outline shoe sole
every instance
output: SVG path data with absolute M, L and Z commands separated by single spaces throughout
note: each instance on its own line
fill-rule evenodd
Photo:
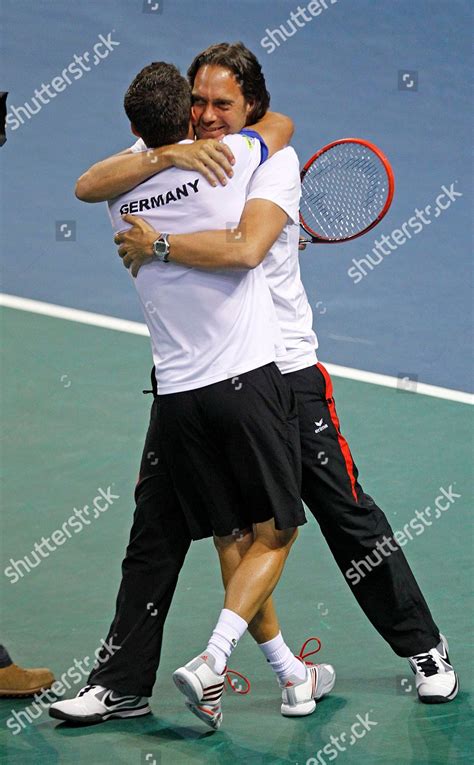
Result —
M 113 718 L 119 718 L 124 719 L 129 718 L 133 718 L 146 715 L 151 713 L 151 708 L 147 705 L 144 707 L 132 710 L 125 710 L 107 713 L 103 715 L 97 714 L 79 717 L 80 716 L 74 716 L 57 709 L 51 708 L 49 710 L 50 717 L 79 725 L 91 725 L 101 723 Z
M 281 714 L 286 717 L 290 717 L 307 716 L 311 714 L 315 711 L 316 707 L 316 702 L 313 698 L 311 701 L 301 703 L 296 706 L 292 707 L 282 704 L 281 707 Z
M 25 690 L 24 689 L 0 690 L 0 698 L 25 698 L 33 695 L 40 692 L 40 691 L 49 689 L 53 685 L 52 684 L 37 687 L 37 688 Z
M 197 717 L 209 727 L 213 730 L 218 730 L 221 726 L 223 717 L 222 712 L 215 716 L 205 711 L 205 708 L 203 704 L 197 705 L 192 703 L 187 699 L 185 702 L 186 707 Z
M 456 674 L 456 679 L 455 686 L 452 692 L 447 696 L 438 696 L 432 695 L 423 697 L 419 695 L 419 699 L 422 703 L 429 704 L 435 704 L 446 703 L 451 701 L 457 696 L 459 689 L 459 680 Z
M 198 705 L 202 703 L 202 699 L 203 689 L 201 683 L 195 675 L 184 667 L 181 667 L 173 673 L 173 680 L 178 690 L 186 696 L 192 704 Z

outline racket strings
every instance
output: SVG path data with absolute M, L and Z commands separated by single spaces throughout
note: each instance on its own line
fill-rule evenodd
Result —
M 351 143 L 336 145 L 318 157 L 308 169 L 302 182 L 301 216 L 309 230 L 329 240 L 337 240 L 352 236 L 367 228 L 383 209 L 388 193 L 388 182 L 386 170 L 381 160 L 372 152 L 362 145 Z

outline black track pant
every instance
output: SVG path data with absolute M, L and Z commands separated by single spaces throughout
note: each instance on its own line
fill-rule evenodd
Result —
M 101 685 L 123 693 L 151 697 L 160 659 L 164 624 L 175 590 L 179 574 L 191 542 L 186 522 L 167 471 L 159 459 L 158 436 L 158 409 L 156 398 L 152 406 L 150 420 L 141 462 L 139 479 L 135 491 L 136 506 L 130 539 L 122 565 L 122 579 L 116 603 L 116 612 L 106 640 L 110 646 L 122 646 L 108 657 L 106 652 L 101 653 L 99 666 L 91 672 L 88 682 Z
M 311 367 L 286 375 L 296 395 L 300 430 L 302 459 L 302 498 L 315 517 L 337 563 L 357 601 L 373 625 L 399 656 L 406 657 L 432 648 L 439 642 L 439 632 L 403 552 L 393 538 L 393 532 L 384 513 L 369 495 L 365 494 L 358 480 L 358 472 L 347 443 L 341 433 L 333 396 L 332 382 L 327 371 L 320 363 Z
M 0 645 L 0 669 L 5 668 L 13 664 L 7 650 L 6 649 L 3 645 Z
M 358 484 L 358 473 L 346 441 L 341 434 L 335 408 L 330 377 L 322 364 L 287 374 L 298 401 L 303 467 L 302 497 L 318 522 L 334 557 L 357 601 L 373 625 L 399 656 L 407 656 L 428 650 L 439 642 L 439 632 L 402 551 L 393 539 L 393 532 L 383 512 Z M 158 461 L 158 428 L 156 400 L 153 405 L 136 492 L 136 507 L 129 545 L 122 566 L 122 580 L 117 600 L 116 613 L 106 642 L 123 646 L 91 673 L 88 682 L 100 684 L 123 693 L 150 696 L 159 664 L 164 623 L 190 542 L 190 537 L 169 477 Z

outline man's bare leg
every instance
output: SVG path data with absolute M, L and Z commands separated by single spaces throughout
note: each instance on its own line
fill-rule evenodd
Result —
M 271 595 L 281 575 L 291 547 L 297 536 L 298 532 L 296 528 L 277 530 L 273 519 L 262 523 L 255 524 L 252 539 L 240 561 L 227 581 L 224 608 L 232 610 L 249 624 L 265 602 Z M 227 537 L 215 537 L 215 543 L 218 550 L 222 546 L 226 546 Z
M 267 522 L 255 525 L 252 531 L 246 530 L 238 536 L 215 537 L 214 542 L 219 554 L 223 579 L 226 591 L 223 609 L 206 648 L 206 655 L 211 654 L 215 673 L 223 673 L 231 653 L 248 627 L 282 684 L 290 678 L 302 682 L 306 677 L 306 667 L 293 654 L 283 640 L 271 596 L 272 591 L 279 579 L 292 544 L 297 535 L 297 529 L 276 530 L 273 518 Z
M 215 545 L 218 552 L 224 589 L 226 589 L 232 575 L 240 564 L 242 559 L 254 541 L 253 529 L 246 529 L 239 532 L 238 536 L 233 535 L 225 537 L 214 538 Z M 271 595 L 261 607 L 253 619 L 249 623 L 248 631 L 259 645 L 275 637 L 280 631 L 279 621 L 273 603 Z
M 293 542 L 298 534 L 297 529 L 277 530 L 273 519 L 254 525 L 253 538 L 240 560 L 234 559 L 236 565 L 233 571 L 229 571 L 223 608 L 208 643 L 205 654 L 207 659 L 211 655 L 213 672 L 219 676 L 223 674 L 227 661 L 239 640 L 247 630 L 249 624 L 256 616 L 272 593 L 280 577 Z M 279 625 L 271 610 L 262 614 L 255 624 L 256 628 L 265 628 L 265 614 L 269 621 L 268 628 L 273 631 Z M 229 538 L 215 537 L 216 547 L 229 547 Z
M 248 630 L 263 652 L 265 657 L 277 675 L 279 682 L 283 684 L 288 677 L 295 676 L 304 679 L 306 671 L 302 664 L 294 655 L 285 643 L 281 634 L 279 622 L 274 606 L 272 596 L 270 596 L 261 607 L 253 619 L 249 622 Z M 226 589 L 231 577 L 254 541 L 253 530 L 247 529 L 240 532 L 238 536 L 233 535 L 226 537 L 215 538 L 215 545 L 219 555 L 223 584 Z
M 273 521 L 255 525 L 253 536 L 249 533 L 238 539 L 234 537 L 214 538 L 221 562 L 221 570 L 226 590 L 224 606 L 204 653 L 177 670 L 173 676 L 176 685 L 187 698 L 187 707 L 211 728 L 218 729 L 222 721 L 221 700 L 224 684 L 227 661 L 242 635 L 249 629 L 259 645 L 278 677 L 282 691 L 281 713 L 286 716 L 300 716 L 311 714 L 316 707 L 316 700 L 329 693 L 335 683 L 335 673 L 331 665 L 324 664 L 307 667 L 295 657 L 283 640 L 271 598 L 271 594 L 280 576 L 290 549 L 298 530 L 276 531 Z

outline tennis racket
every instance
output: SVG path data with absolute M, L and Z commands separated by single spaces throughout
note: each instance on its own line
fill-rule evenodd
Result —
M 301 172 L 302 192 L 300 207 L 300 225 L 311 238 L 299 240 L 305 243 L 332 243 L 348 241 L 365 234 L 382 220 L 391 205 L 394 192 L 394 175 L 388 160 L 378 147 L 367 141 L 355 138 L 345 138 L 333 142 L 318 151 L 305 165 Z

